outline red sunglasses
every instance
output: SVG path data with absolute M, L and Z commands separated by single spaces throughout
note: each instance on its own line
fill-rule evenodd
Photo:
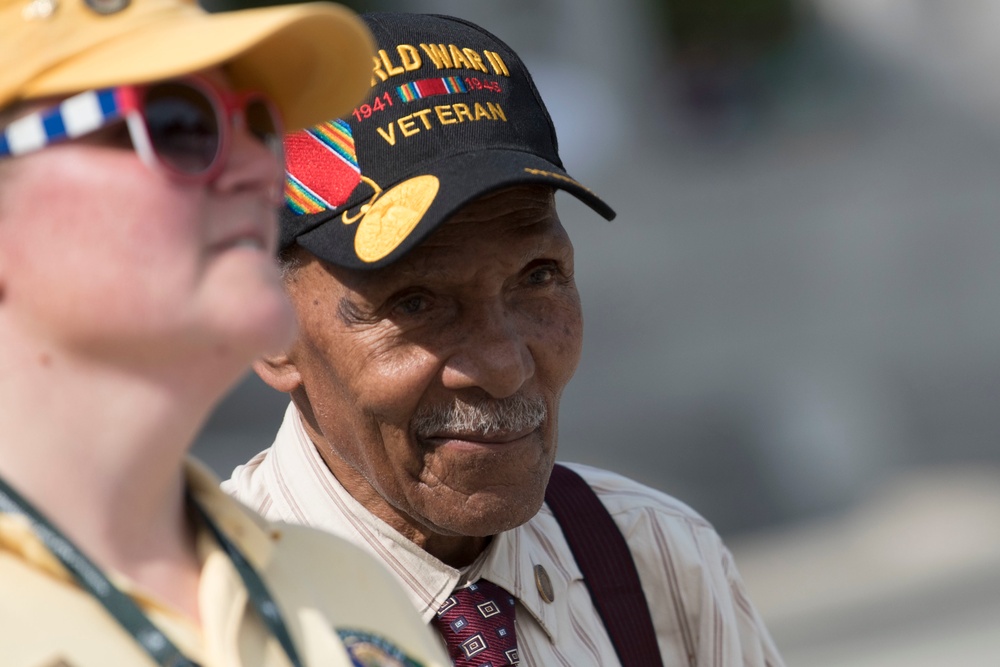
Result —
M 283 166 L 282 123 L 276 107 L 261 93 L 233 93 L 198 75 L 142 85 L 129 85 L 85 92 L 63 100 L 59 105 L 36 112 L 12 122 L 0 133 L 0 158 L 11 157 L 39 150 L 50 144 L 83 136 L 124 119 L 136 152 L 147 165 L 162 169 L 178 180 L 197 183 L 210 182 L 222 171 L 231 146 L 234 128 L 244 127 L 268 148 Z

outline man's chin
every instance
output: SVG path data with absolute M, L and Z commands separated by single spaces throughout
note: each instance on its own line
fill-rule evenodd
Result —
M 468 497 L 462 508 L 456 511 L 442 512 L 440 517 L 432 521 L 438 533 L 458 536 L 479 537 L 489 537 L 517 527 L 529 521 L 539 510 L 544 499 L 544 486 L 541 490 L 531 489 L 521 489 L 512 493 L 499 494 L 482 492 Z

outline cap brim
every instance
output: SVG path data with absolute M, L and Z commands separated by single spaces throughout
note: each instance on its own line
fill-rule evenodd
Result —
M 147 22 L 73 57 L 33 79 L 24 92 L 29 97 L 64 94 L 99 87 L 152 81 L 177 76 L 224 64 L 238 86 L 258 90 L 270 96 L 282 113 L 289 130 L 296 130 L 348 112 L 370 89 L 372 38 L 364 23 L 353 12 L 341 6 L 327 3 L 312 3 L 207 14 L 200 10 L 150 16 Z
M 354 248 L 352 227 L 340 224 L 340 211 L 310 215 L 309 226 L 316 225 L 312 230 L 297 235 L 295 242 L 319 258 L 330 263 L 352 269 L 376 269 L 392 264 L 430 235 L 434 230 L 466 204 L 479 197 L 502 188 L 525 184 L 542 184 L 570 193 L 607 220 L 612 220 L 616 215 L 613 209 L 593 192 L 573 179 L 561 168 L 546 160 L 525 152 L 508 150 L 490 150 L 449 157 L 409 176 L 414 177 L 424 174 L 431 174 L 439 180 L 439 189 L 433 201 L 408 235 L 390 252 L 378 260 L 367 262 L 359 258 Z

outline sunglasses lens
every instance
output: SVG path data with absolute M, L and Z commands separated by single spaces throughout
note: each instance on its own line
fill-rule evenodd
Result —
M 144 114 L 152 146 L 157 156 L 165 165 L 182 173 L 195 175 L 208 170 L 215 160 L 220 150 L 221 138 L 217 112 L 211 101 L 200 91 L 181 82 L 168 82 L 152 86 L 146 91 L 144 102 Z
M 274 110 L 264 99 L 252 98 L 246 102 L 245 114 L 247 126 L 250 132 L 276 155 L 283 163 L 283 149 L 281 124 Z

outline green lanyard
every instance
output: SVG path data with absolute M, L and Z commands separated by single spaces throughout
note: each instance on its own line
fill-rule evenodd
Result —
M 0 513 L 19 514 L 28 519 L 34 532 L 52 554 L 73 574 L 79 585 L 96 598 L 115 619 L 161 667 L 200 667 L 197 663 L 185 657 L 160 629 L 155 626 L 129 596 L 120 591 L 95 564 L 91 561 L 35 508 L 0 478 Z M 189 494 L 188 498 L 230 559 L 243 581 L 254 609 L 281 645 L 293 667 L 303 667 L 293 644 L 286 625 L 274 600 L 260 576 L 232 541 L 227 538 L 199 504 Z

